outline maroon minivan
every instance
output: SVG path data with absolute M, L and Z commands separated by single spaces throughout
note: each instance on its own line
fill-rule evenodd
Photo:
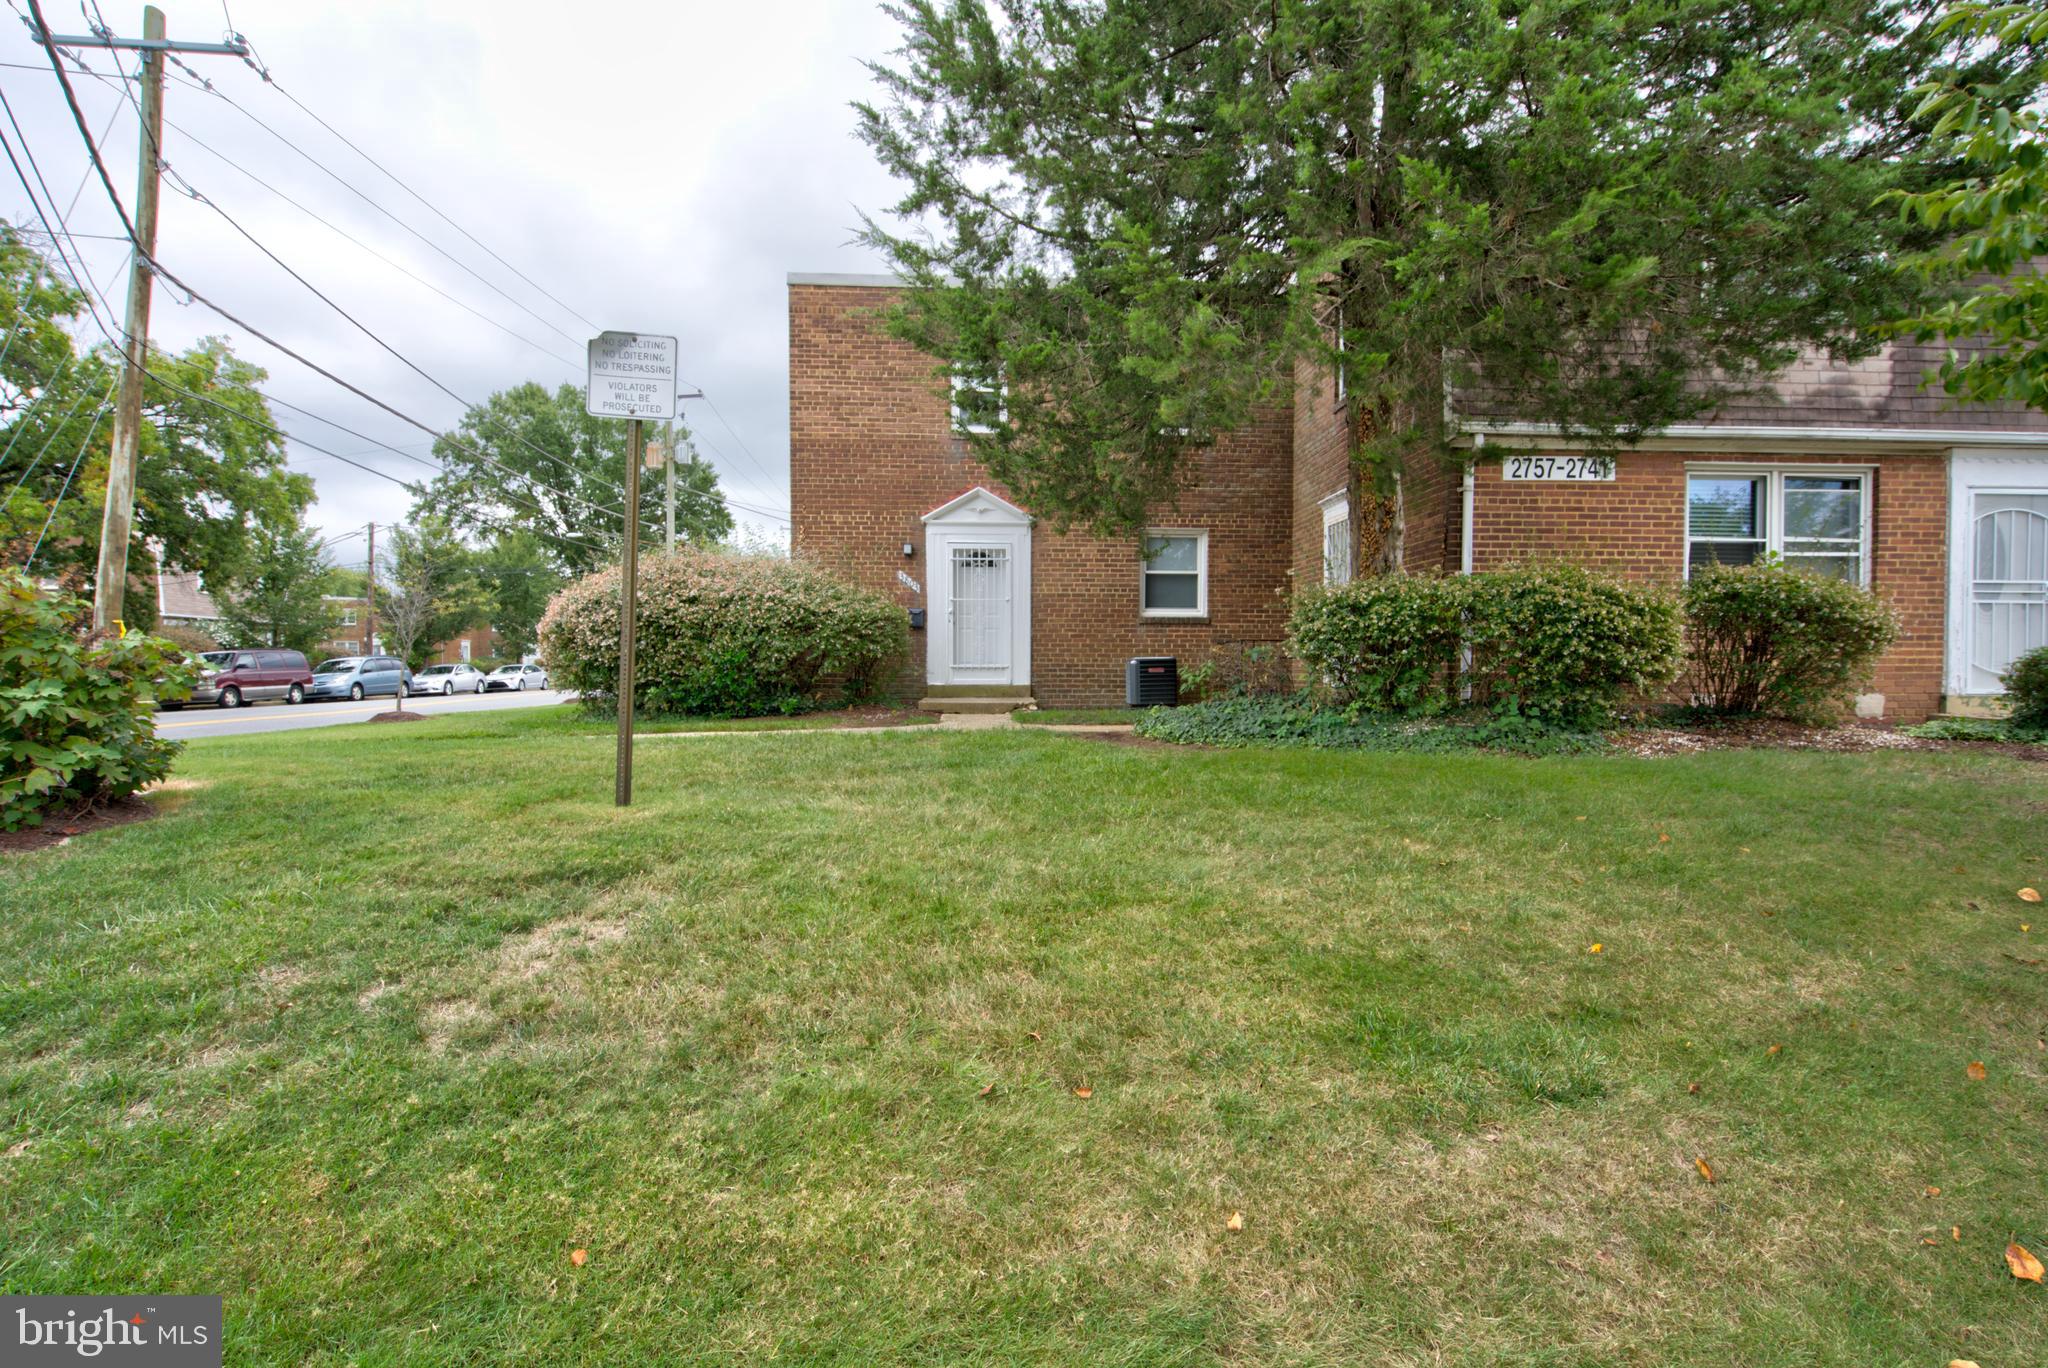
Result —
M 226 659 L 212 663 L 214 667 L 196 686 L 189 701 L 193 703 L 215 703 L 222 708 L 233 708 L 260 699 L 282 697 L 289 705 L 303 702 L 312 677 L 306 657 L 296 650 L 256 649 L 222 653 Z

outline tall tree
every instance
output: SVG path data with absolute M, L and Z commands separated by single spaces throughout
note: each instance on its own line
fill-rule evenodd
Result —
M 224 340 L 211 337 L 177 355 L 150 348 L 140 444 L 131 566 L 151 563 L 150 545 L 161 546 L 165 563 L 201 573 L 211 583 L 225 583 L 246 568 L 254 554 L 253 527 L 294 522 L 312 500 L 311 480 L 286 470 L 284 442 L 271 428 L 268 406 L 252 389 L 266 377 L 262 369 L 234 355 Z M 37 565 L 87 581 L 96 568 L 109 453 L 108 423 L 95 421 L 114 380 L 119 358 L 109 347 L 78 351 L 70 334 L 84 316 L 84 296 L 56 282 L 55 266 L 5 224 L 0 224 L 0 317 L 10 324 L 0 368 L 0 545 L 11 547 L 49 528 Z M 154 600 L 130 595 L 139 622 Z
M 564 579 L 535 537 L 528 533 L 503 533 L 476 555 L 475 571 L 489 598 L 489 623 L 498 635 L 504 654 L 519 658 L 532 651 L 537 643 L 537 626 L 552 596 Z
M 222 636 L 235 648 L 262 646 L 296 649 L 314 657 L 339 621 L 338 615 L 324 598 L 325 568 L 320 535 L 296 517 L 288 521 L 261 525 L 252 530 L 249 560 L 232 586 L 216 595 L 222 614 Z
M 443 519 L 424 517 L 411 526 L 393 527 L 388 541 L 385 586 L 379 600 L 378 619 L 391 651 L 412 666 L 422 665 L 435 646 L 484 620 L 491 604 L 475 568 L 476 553 L 462 543 Z
M 626 423 L 587 415 L 583 390 L 566 384 L 551 394 L 539 384 L 529 383 L 495 394 L 465 415 L 456 433 L 437 439 L 432 453 L 446 472 L 428 484 L 417 505 L 421 513 L 446 517 L 454 527 L 470 533 L 522 530 L 534 536 L 559 569 L 581 575 L 616 561 L 622 538 Z M 694 542 L 714 543 L 733 526 L 711 466 L 695 459 L 678 467 L 677 522 L 678 534 Z M 661 527 L 664 494 L 660 480 L 643 480 L 640 515 L 643 529 Z
M 1944 72 L 2015 94 L 2033 89 L 2025 52 L 1983 51 L 1934 27 L 1926 0 L 1132 0 L 903 0 L 901 64 L 874 69 L 884 97 L 860 110 L 862 135 L 909 188 L 895 210 L 914 230 L 867 229 L 915 287 L 891 319 L 896 332 L 936 355 L 980 402 L 977 454 L 1051 521 L 1127 533 L 1175 490 L 1187 452 L 1291 393 L 1298 360 L 1342 375 L 1358 458 L 1387 490 L 1403 462 L 1448 449 L 1459 432 L 1445 397 L 1483 387 L 1492 406 L 1606 447 L 1707 411 L 1811 345 L 1852 355 L 1918 291 L 1890 262 L 1930 236 L 1876 203 L 1885 192 L 1935 185 L 1952 169 L 1913 120 L 1912 85 Z
M 1901 196 L 1901 212 L 1932 229 L 1946 229 L 1956 235 L 1937 249 L 1916 255 L 1906 265 L 1937 286 L 1951 287 L 1951 297 L 1899 324 L 1896 330 L 1924 342 L 1948 341 L 1952 347 L 1938 375 L 1951 394 L 1977 401 L 2018 401 L 2048 411 L 2048 272 L 2041 263 L 2048 257 L 2048 120 L 2017 91 L 1942 80 L 1924 87 L 1921 113 L 1934 120 L 1933 136 L 1961 156 L 1967 174 L 1936 189 Z M 2016 51 L 2048 47 L 2048 10 L 2037 4 L 1956 5 L 1942 22 L 1954 31 Z

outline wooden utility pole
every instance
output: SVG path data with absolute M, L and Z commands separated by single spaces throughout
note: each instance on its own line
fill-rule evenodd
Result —
M 631 803 L 637 600 L 637 567 L 639 532 L 640 470 L 643 454 L 642 419 L 629 419 L 624 515 L 625 523 L 621 592 L 621 643 L 619 684 L 617 694 L 617 750 L 615 772 L 615 806 L 624 807 Z
M 676 548 L 675 521 L 675 488 L 677 451 L 672 431 L 664 447 L 666 551 L 672 556 Z
M 32 39 L 44 47 L 60 79 L 64 77 L 58 50 L 73 48 L 139 51 L 140 55 L 138 182 L 133 227 L 135 239 L 124 326 L 124 366 L 118 393 L 95 586 L 94 629 L 109 632 L 122 620 L 137 473 L 143 385 L 157 232 L 165 54 L 248 56 L 249 47 L 235 36 L 223 43 L 173 43 L 167 39 L 164 14 L 153 6 L 144 6 L 142 38 L 121 38 L 104 29 L 88 35 L 57 35 L 49 31 L 38 2 L 30 0 Z
M 374 622 L 376 586 L 375 581 L 375 561 L 376 555 L 375 522 L 368 524 L 368 552 L 366 570 L 365 614 L 363 627 L 362 654 L 369 655 L 375 652 Z
M 113 422 L 112 443 L 95 586 L 94 628 L 111 632 L 122 619 L 138 469 L 143 380 L 151 305 L 158 218 L 164 58 L 162 48 L 145 48 L 141 60 L 139 163 L 134 225 L 139 247 L 133 254 L 124 325 L 124 364 Z M 143 15 L 143 42 L 164 42 L 167 21 L 160 9 L 146 5 Z

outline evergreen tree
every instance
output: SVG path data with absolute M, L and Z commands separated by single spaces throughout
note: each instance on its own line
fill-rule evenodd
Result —
M 984 431 L 969 439 L 991 470 L 1055 523 L 1128 533 L 1176 489 L 1188 451 L 1292 396 L 1297 361 L 1341 376 L 1357 454 L 1387 490 L 1403 462 L 1448 451 L 1460 432 L 1445 398 L 1482 388 L 1491 407 L 1609 448 L 1663 424 L 1699 417 L 1811 345 L 1854 355 L 1915 300 L 1920 285 L 1893 268 L 1900 251 L 1931 244 L 1931 231 L 1879 202 L 1889 192 L 1937 185 L 1955 170 L 1914 119 L 1914 85 L 1940 76 L 2024 99 L 2034 88 L 2030 47 L 1991 49 L 1937 29 L 1925 0 L 1258 0 L 903 0 L 901 64 L 875 68 L 884 97 L 861 109 L 862 135 L 909 188 L 895 212 L 915 230 L 867 229 L 915 287 L 890 322 L 959 379 Z

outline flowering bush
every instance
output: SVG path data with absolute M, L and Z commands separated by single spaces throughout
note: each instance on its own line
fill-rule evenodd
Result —
M 904 611 L 882 595 L 848 584 L 816 566 L 778 558 L 691 550 L 644 559 L 639 567 L 635 707 L 644 711 L 709 716 L 737 716 L 802 711 L 828 702 L 827 692 L 838 691 L 849 702 L 871 696 L 905 654 L 908 638 Z M 572 583 L 557 593 L 538 627 L 541 653 L 553 683 L 615 707 L 618 680 L 620 572 L 611 568 Z
M 1593 724 L 1605 719 L 1624 696 L 1658 691 L 1679 677 L 1683 661 L 1679 608 L 1668 589 L 1618 580 L 1572 565 L 1522 567 L 1465 577 L 1469 679 L 1475 701 L 1489 705 L 1497 714 L 1523 716 L 1561 725 Z
M 1690 661 L 1690 688 L 1694 705 L 1719 713 L 1781 715 L 1798 719 L 1819 719 L 1842 707 L 1896 637 L 1898 626 L 1892 611 L 1869 592 L 1846 582 L 1792 569 L 1774 560 L 1743 567 L 1704 567 L 1694 573 L 1683 594 Z
M 1296 598 L 1289 617 L 1289 648 L 1308 668 L 1310 675 L 1333 691 L 1339 701 L 1367 711 L 1423 714 L 1441 711 L 1457 697 L 1456 680 L 1464 630 L 1465 582 L 1459 579 L 1382 574 L 1330 588 L 1313 588 Z
M 39 825 L 49 813 L 120 799 L 165 776 L 181 746 L 156 736 L 151 713 L 156 695 L 187 696 L 196 677 L 183 652 L 171 643 L 136 631 L 95 643 L 79 635 L 91 616 L 87 604 L 68 596 L 46 598 L 17 570 L 0 571 L 0 831 Z

